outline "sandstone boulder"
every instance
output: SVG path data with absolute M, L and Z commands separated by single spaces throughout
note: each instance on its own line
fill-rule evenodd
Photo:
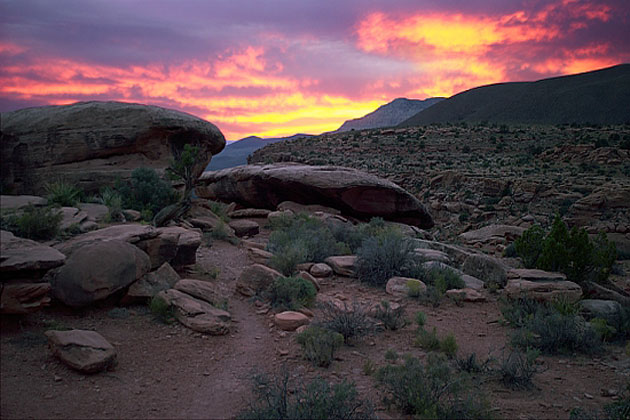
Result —
M 200 299 L 213 305 L 219 305 L 226 299 L 217 286 L 207 281 L 192 279 L 181 279 L 174 286 L 175 289 L 199 299 Z
M 615 301 L 595 299 L 584 299 L 580 301 L 580 306 L 582 314 L 588 319 L 599 318 L 605 319 L 609 323 L 613 324 L 621 316 L 622 308 L 621 304 Z
M 445 291 L 446 296 L 455 299 L 460 299 L 466 302 L 483 302 L 487 299 L 477 290 L 470 288 L 465 288 L 463 289 L 453 289 Z
M 556 299 L 561 298 L 566 299 L 571 302 L 575 302 L 579 300 L 582 295 L 582 289 L 578 284 L 568 281 L 531 281 L 519 279 L 513 279 L 508 281 L 505 287 L 505 293 L 509 298 L 514 299 L 525 297 L 542 301 L 546 301 L 550 302 Z
M 506 285 L 508 267 L 500 260 L 496 258 L 482 254 L 473 254 L 466 258 L 462 267 L 462 271 L 466 274 L 473 276 L 481 280 L 485 283 L 494 283 L 500 286 Z
M 273 255 L 272 253 L 262 249 L 256 248 L 248 248 L 248 255 L 251 260 L 258 264 L 268 265 L 270 259 Z
M 53 296 L 68 306 L 78 307 L 88 305 L 94 302 L 108 297 L 117 291 L 130 285 L 148 272 L 151 266 L 149 258 L 145 253 L 135 246 L 121 240 L 112 240 L 88 243 L 72 252 L 64 265 L 48 273 L 52 289 Z
M 196 261 L 196 252 L 201 243 L 202 236 L 199 232 L 176 226 L 157 228 L 155 237 L 139 241 L 135 244 L 150 256 L 152 268 L 156 268 L 167 262 L 175 266 L 194 264 Z
M 212 155 L 219 153 L 225 146 L 225 138 L 213 124 L 188 114 L 158 107 L 127 103 L 94 101 L 77 103 L 70 105 L 35 107 L 1 114 L 2 126 L 0 145 L 1 176 L 4 182 L 18 193 L 39 193 L 51 175 L 61 178 L 86 191 L 98 191 L 102 186 L 113 185 L 117 178 L 128 179 L 135 168 L 143 166 L 163 170 L 167 167 L 174 154 L 182 150 L 185 144 L 189 143 L 199 147 L 202 161 L 195 169 L 195 175 L 199 176 L 209 162 Z
M 147 300 L 151 298 L 161 291 L 175 287 L 173 286 L 181 279 L 175 270 L 166 262 L 156 270 L 146 274 L 130 286 L 124 299 L 125 302 L 131 302 L 135 300 Z
M 83 373 L 95 373 L 115 366 L 117 356 L 115 348 L 104 338 L 95 331 L 78 330 L 62 331 L 49 330 L 45 333 L 48 338 L 50 348 L 55 356 L 68 366 Z
M 337 209 L 325 206 L 318 204 L 302 204 L 291 201 L 285 201 L 277 204 L 277 211 L 283 211 L 290 210 L 295 214 L 304 213 L 309 214 L 322 213 L 326 213 L 332 215 L 339 215 L 342 213 Z
M 232 211 L 227 215 L 231 218 L 244 218 L 257 217 L 266 218 L 271 211 L 272 210 L 266 209 L 258 209 L 249 208 L 245 209 L 241 209 Z
M 153 238 L 157 237 L 159 233 L 154 227 L 146 225 L 136 224 L 120 224 L 82 234 L 75 237 L 54 247 L 67 256 L 77 249 L 92 243 L 114 240 L 127 242 L 133 244 Z M 157 267 L 162 264 L 158 264 Z
M 442 262 L 447 264 L 450 263 L 450 257 L 445 253 L 437 250 L 429 249 L 417 248 L 414 252 L 417 256 L 425 260 L 430 261 L 437 261 Z
M 237 281 L 236 290 L 240 293 L 246 296 L 252 296 L 257 295 L 266 290 L 277 278 L 282 277 L 282 274 L 273 269 L 260 264 L 254 264 L 244 269 Z
M 236 236 L 238 237 L 249 236 L 253 236 L 259 234 L 260 227 L 258 223 L 254 221 L 241 219 L 236 219 L 238 220 L 233 220 L 228 223 L 229 227 L 233 229 Z
M 350 277 L 355 277 L 355 265 L 357 260 L 357 256 L 351 255 L 347 255 L 345 256 L 331 256 L 325 259 L 325 263 L 331 267 L 335 273 L 341 276 Z
M 473 243 L 477 242 L 486 243 L 492 241 L 500 241 L 511 242 L 522 235 L 526 228 L 516 226 L 504 225 L 489 225 L 476 230 L 466 232 L 459 235 L 466 243 Z
M 5 210 L 16 210 L 25 207 L 29 205 L 38 206 L 45 206 L 47 203 L 47 199 L 39 196 L 25 195 L 0 195 L 0 209 Z
M 66 256 L 54 248 L 44 245 L 32 240 L 16 237 L 10 232 L 2 230 L 0 233 L 0 270 L 1 280 L 5 281 L 11 278 L 30 278 L 41 279 L 42 275 L 48 270 L 62 265 L 66 259 Z
M 272 209 L 283 201 L 291 201 L 303 204 L 318 204 L 334 208 L 353 216 L 363 218 L 378 217 L 424 228 L 433 227 L 433 219 L 420 201 L 408 192 L 389 181 L 354 169 L 330 166 L 311 166 L 299 164 L 277 164 L 273 165 L 248 165 L 211 172 L 206 172 L 201 176 L 196 190 L 198 197 L 234 201 L 246 206 Z
M 309 271 L 312 276 L 319 278 L 326 278 L 332 276 L 333 272 L 332 268 L 327 264 L 323 263 L 317 263 L 312 265 Z
M 158 295 L 175 308 L 175 317 L 186 327 L 198 332 L 213 335 L 226 335 L 229 331 L 229 323 L 231 319 L 231 315 L 227 312 L 213 306 L 207 302 L 193 297 L 176 289 L 169 290 L 160 292 Z
M 276 326 L 282 330 L 287 331 L 294 331 L 301 326 L 307 324 L 311 321 L 308 316 L 302 313 L 293 311 L 285 311 L 274 316 L 274 322 Z
M 49 294 L 51 287 L 49 283 L 13 283 L 4 285 L 0 282 L 0 313 L 9 314 L 25 314 L 37 311 L 50 303 L 50 299 Z
M 389 279 L 386 284 L 386 293 L 398 297 L 406 297 L 410 296 L 410 292 L 417 293 L 421 295 L 426 293 L 427 288 L 425 284 L 421 281 L 417 279 L 396 276 Z
M 314 287 L 318 292 L 321 288 L 317 279 L 308 272 L 306 271 L 300 271 L 297 275 L 297 277 L 299 277 L 310 282 Z
M 565 281 L 566 277 L 564 274 L 556 272 L 550 272 L 538 269 L 513 269 L 508 272 L 509 278 L 513 278 L 522 280 L 533 281 L 545 281 L 549 282 L 558 281 Z

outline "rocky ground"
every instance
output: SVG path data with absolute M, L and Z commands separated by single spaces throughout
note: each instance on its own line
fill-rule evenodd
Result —
M 438 227 L 434 233 L 439 240 L 454 240 L 459 233 L 489 224 L 528 226 L 535 222 L 548 226 L 557 212 L 571 225 L 585 226 L 592 234 L 603 230 L 620 238 L 630 232 L 630 126 L 583 127 L 561 126 L 515 126 L 482 124 L 476 125 L 437 125 L 399 129 L 375 129 L 325 135 L 272 144 L 255 152 L 248 163 L 298 162 L 314 165 L 339 165 L 359 169 L 390 180 L 414 194 L 429 207 Z
M 380 418 L 399 418 L 402 414 L 382 403 L 382 393 L 373 377 L 365 374 L 364 368 L 369 360 L 377 367 L 386 365 L 385 353 L 389 350 L 425 358 L 427 353 L 413 344 L 417 326 L 411 324 L 399 330 L 376 333 L 341 349 L 330 368 L 317 368 L 303 358 L 294 332 L 280 330 L 273 321 L 275 310 L 262 302 L 256 302 L 235 292 L 243 270 L 261 258 L 250 250 L 254 243 L 265 244 L 269 234 L 265 218 L 252 218 L 264 229 L 238 245 L 216 240 L 201 245 L 196 252 L 196 264 L 179 270 L 181 277 L 203 279 L 229 295 L 227 309 L 231 315 L 228 335 L 214 336 L 193 331 L 178 323 L 168 325 L 156 320 L 145 305 L 120 306 L 110 299 L 83 309 L 71 309 L 57 304 L 30 315 L 15 317 L 3 316 L 1 332 L 1 418 L 229 418 L 238 415 L 251 397 L 251 379 L 254 372 L 277 372 L 287 368 L 293 378 L 302 381 L 320 376 L 332 382 L 348 379 L 355 382 L 361 396 L 374 402 Z M 607 345 L 604 353 L 595 357 L 577 355 L 541 356 L 538 361 L 541 372 L 534 377 L 534 389 L 517 391 L 506 388 L 492 374 L 482 380 L 482 388 L 489 396 L 493 414 L 501 418 L 568 418 L 570 410 L 577 406 L 594 409 L 613 401 L 629 381 L 630 361 L 620 345 Z M 408 297 L 394 297 L 381 290 L 364 285 L 354 278 L 335 275 L 319 279 L 318 301 L 331 299 L 370 305 L 385 299 L 405 305 L 407 318 L 412 319 L 418 309 L 427 314 L 427 327 L 436 327 L 439 335 L 454 333 L 462 356 L 475 352 L 482 359 L 488 356 L 500 359 L 505 355 L 509 328 L 502 323 L 497 295 L 481 290 L 487 301 L 456 303 L 445 298 L 437 308 Z M 52 356 L 42 332 L 47 330 L 66 328 L 96 330 L 118 350 L 118 365 L 112 370 L 90 375 L 71 370 Z

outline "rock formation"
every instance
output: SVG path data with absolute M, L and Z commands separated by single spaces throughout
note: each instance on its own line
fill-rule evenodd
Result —
M 114 102 L 81 102 L 71 105 L 38 107 L 3 113 L 0 137 L 0 159 L 2 163 L 0 176 L 4 185 L 16 193 L 41 193 L 44 183 L 52 178 L 61 178 L 87 191 L 97 191 L 103 186 L 112 185 L 118 176 L 123 179 L 129 178 L 134 169 L 141 166 L 164 170 L 174 155 L 188 143 L 199 146 L 205 159 L 195 170 L 197 175 L 201 174 L 213 155 L 218 153 L 225 147 L 225 140 L 222 134 L 213 124 L 185 113 L 152 106 Z

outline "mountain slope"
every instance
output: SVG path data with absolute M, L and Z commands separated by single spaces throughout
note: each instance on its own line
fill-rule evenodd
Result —
M 334 132 L 342 132 L 346 131 L 396 126 L 403 121 L 421 111 L 443 100 L 445 98 L 429 98 L 425 100 L 418 100 L 402 98 L 397 98 L 391 102 L 378 108 L 378 109 L 360 118 L 349 120 L 343 123 L 341 127 Z
M 265 139 L 255 136 L 247 137 L 227 145 L 222 152 L 212 157 L 210 164 L 206 168 L 206 170 L 218 170 L 232 167 L 247 164 L 247 156 L 259 149 L 269 144 L 287 140 L 291 140 L 303 137 L 309 137 L 312 135 L 304 134 L 297 134 L 287 137 Z
M 516 82 L 496 84 L 474 88 L 456 95 L 422 111 L 400 124 L 400 127 L 413 126 L 444 122 L 481 122 L 539 124 L 584 123 L 616 124 L 630 122 L 630 63 L 585 73 L 540 80 L 535 82 Z

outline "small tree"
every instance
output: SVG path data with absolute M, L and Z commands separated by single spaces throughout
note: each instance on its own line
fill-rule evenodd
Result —
M 174 158 L 166 169 L 175 179 L 181 179 L 185 185 L 185 189 L 181 201 L 188 202 L 190 198 L 197 179 L 195 168 L 205 160 L 201 153 L 201 149 L 197 146 L 193 146 L 189 144 L 185 144 L 182 150 L 174 152 L 175 157 Z

